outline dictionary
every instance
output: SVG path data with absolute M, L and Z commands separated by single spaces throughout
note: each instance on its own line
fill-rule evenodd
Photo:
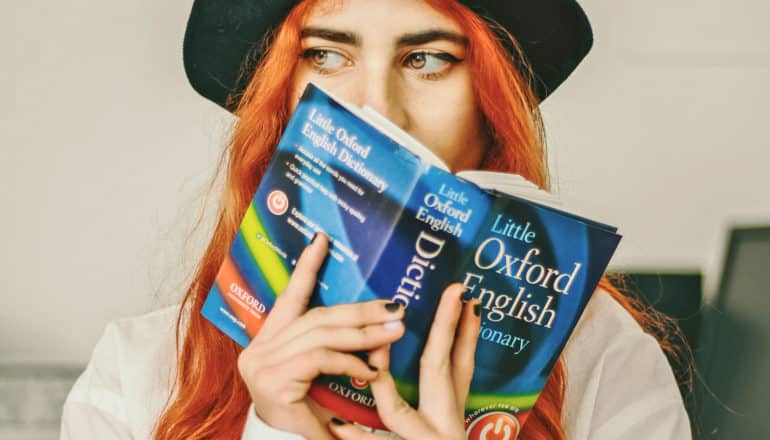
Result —
M 298 257 L 318 230 L 330 236 L 329 256 L 319 275 L 310 307 L 380 299 L 396 300 L 405 306 L 405 335 L 391 347 L 391 371 L 401 396 L 417 407 L 419 361 L 441 293 L 450 282 L 464 283 L 467 298 L 478 298 L 482 308 L 482 324 L 475 359 L 475 369 L 464 417 L 469 438 L 480 439 L 491 427 L 513 439 L 523 425 L 620 240 L 616 228 L 563 209 L 556 198 L 517 175 L 484 171 L 466 171 L 455 174 L 432 152 L 375 111 L 345 104 L 312 84 L 307 87 L 285 129 L 201 310 L 208 320 L 244 347 L 257 333 L 289 279 Z M 310 397 L 344 418 L 373 428 L 384 429 L 367 383 L 345 376 L 320 376 L 311 387 Z

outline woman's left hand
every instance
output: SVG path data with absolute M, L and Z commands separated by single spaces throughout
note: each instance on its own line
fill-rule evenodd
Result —
M 480 305 L 477 299 L 463 304 L 462 297 L 465 290 L 461 284 L 453 284 L 445 290 L 436 313 L 427 342 L 420 361 L 419 384 L 419 409 L 412 408 L 398 393 L 389 370 L 389 345 L 370 352 L 369 363 L 379 369 L 378 377 L 369 383 L 376 402 L 378 414 L 388 429 L 405 439 L 436 440 L 466 439 L 464 424 L 464 411 L 474 368 L 474 357 L 480 326 Z M 328 426 L 334 435 L 343 440 L 381 440 L 382 437 L 366 432 L 352 424 L 343 422 L 339 425 L 333 421 Z

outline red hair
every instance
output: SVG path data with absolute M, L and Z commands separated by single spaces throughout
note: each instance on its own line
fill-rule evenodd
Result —
M 237 369 L 238 345 L 202 317 L 200 311 L 245 211 L 263 175 L 287 121 L 293 70 L 301 50 L 299 36 L 301 27 L 317 0 L 306 0 L 295 7 L 278 30 L 259 67 L 243 93 L 234 97 L 239 103 L 236 113 L 238 118 L 231 141 L 222 158 L 227 160 L 227 175 L 215 231 L 183 300 L 177 320 L 177 365 L 176 380 L 166 408 L 155 426 L 155 439 L 240 438 L 250 402 L 250 397 Z M 491 145 L 482 162 L 483 169 L 517 173 L 543 188 L 548 188 L 544 134 L 536 97 L 532 91 L 529 73 L 504 49 L 496 35 L 505 32 L 453 0 L 425 0 L 428 5 L 456 21 L 464 30 L 469 40 L 468 62 L 474 79 L 474 92 L 481 111 L 485 118 Z M 565 365 L 559 358 L 520 436 L 527 439 L 565 439 L 561 423 L 566 381 Z M 646 330 L 659 336 L 667 334 L 666 321 L 623 294 L 604 277 L 597 288 L 616 299 Z M 664 339 L 661 344 L 666 351 L 674 351 L 673 344 Z

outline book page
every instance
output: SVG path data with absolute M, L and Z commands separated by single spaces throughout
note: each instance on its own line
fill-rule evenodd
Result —
M 457 176 L 475 184 L 484 189 L 497 191 L 501 193 L 518 197 L 537 202 L 550 207 L 563 209 L 560 199 L 555 195 L 539 188 L 533 183 L 521 176 L 516 174 L 488 171 L 472 170 L 458 172 Z

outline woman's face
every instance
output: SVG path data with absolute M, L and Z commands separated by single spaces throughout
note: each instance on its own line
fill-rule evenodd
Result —
M 466 36 L 455 22 L 432 9 L 420 0 L 323 0 L 316 5 L 302 31 L 302 54 L 297 67 L 293 87 L 292 111 L 308 81 L 312 81 L 344 100 L 362 106 L 370 106 L 412 135 L 433 151 L 455 171 L 479 168 L 486 144 L 482 119 L 473 93 L 469 68 L 466 62 Z

